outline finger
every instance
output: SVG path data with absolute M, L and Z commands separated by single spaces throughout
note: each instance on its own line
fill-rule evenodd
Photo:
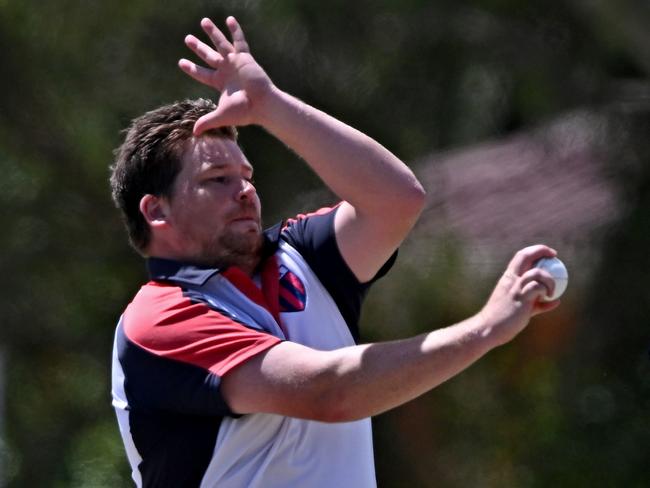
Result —
M 542 301 L 536 303 L 532 313 L 532 316 L 551 311 L 559 306 L 561 302 L 560 300 L 556 300 L 551 302 L 540 302 Z
M 234 17 L 231 16 L 226 19 L 226 23 L 231 33 L 233 41 L 235 52 L 250 52 L 250 50 L 242 29 L 239 23 Z
M 198 65 L 186 59 L 181 59 L 178 63 L 179 67 L 188 75 L 199 82 L 209 86 L 214 86 L 214 77 L 215 71 Z
M 216 26 L 209 18 L 204 18 L 201 22 L 201 26 L 206 33 L 210 38 L 219 54 L 224 58 L 226 58 L 228 54 L 234 51 L 234 47 L 221 31 Z
M 199 118 L 195 123 L 193 130 L 193 135 L 198 136 L 210 129 L 231 125 L 225 120 L 223 110 L 218 106 L 215 110 Z
M 548 271 L 538 268 L 533 268 L 526 272 L 521 278 L 522 294 L 524 294 L 523 290 L 532 282 L 541 284 L 544 288 L 545 293 L 540 298 L 546 296 L 551 297 L 555 290 L 555 281 Z
M 221 61 L 223 61 L 223 57 L 212 48 L 192 35 L 185 36 L 185 44 L 200 58 L 211 67 L 216 69 Z
M 540 244 L 527 247 L 517 252 L 509 264 L 508 269 L 517 276 L 520 276 L 532 267 L 535 262 L 540 259 L 546 257 L 555 257 L 557 253 L 555 250 L 545 245 Z
M 545 285 L 538 281 L 531 281 L 524 285 L 520 294 L 522 300 L 526 302 L 533 303 L 539 302 L 546 295 L 548 290 Z

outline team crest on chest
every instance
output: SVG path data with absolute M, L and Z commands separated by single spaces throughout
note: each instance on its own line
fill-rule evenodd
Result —
M 279 284 L 279 303 L 281 312 L 295 312 L 304 311 L 306 304 L 306 290 L 304 285 L 300 278 L 286 267 L 282 265 L 279 270 L 280 277 Z

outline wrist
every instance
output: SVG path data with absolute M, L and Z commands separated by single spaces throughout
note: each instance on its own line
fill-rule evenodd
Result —
M 251 106 L 253 117 L 253 123 L 266 128 L 266 127 L 272 123 L 274 113 L 277 114 L 278 106 L 285 93 L 270 82 L 268 86 L 257 96 Z
M 501 330 L 496 320 L 483 308 L 479 312 L 469 319 L 470 325 L 473 332 L 480 340 L 481 344 L 485 347 L 487 351 L 504 344 L 509 340 L 502 337 Z

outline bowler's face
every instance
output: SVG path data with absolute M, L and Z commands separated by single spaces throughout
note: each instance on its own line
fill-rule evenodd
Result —
M 200 263 L 218 266 L 243 265 L 257 259 L 262 241 L 262 235 L 259 198 L 252 183 L 253 169 L 236 142 L 226 138 L 211 136 L 190 139 L 181 158 L 182 168 L 175 181 L 170 202 L 170 222 L 176 231 L 177 241 L 187 259 Z

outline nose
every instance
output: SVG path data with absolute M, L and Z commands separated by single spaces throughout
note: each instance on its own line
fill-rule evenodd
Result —
M 241 201 L 250 199 L 254 197 L 256 190 L 254 186 L 251 181 L 242 178 L 242 183 L 236 195 L 236 199 Z

